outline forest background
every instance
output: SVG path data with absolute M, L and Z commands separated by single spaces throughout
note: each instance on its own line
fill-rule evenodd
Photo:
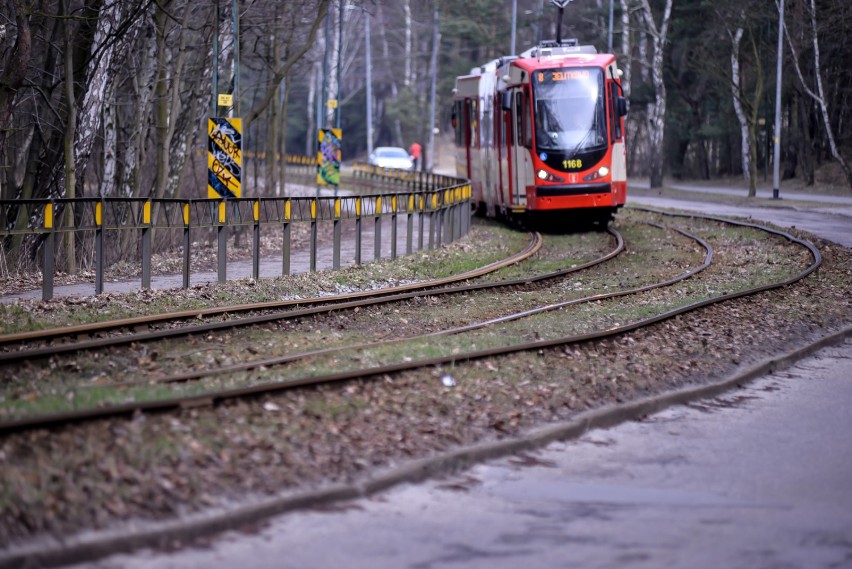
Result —
M 0 199 L 5 200 L 97 196 L 189 198 L 206 197 L 208 116 L 242 117 L 244 164 L 243 197 L 283 195 L 287 176 L 285 155 L 313 155 L 318 124 L 343 128 L 343 161 L 364 160 L 370 148 L 383 145 L 404 146 L 416 140 L 432 151 L 448 131 L 454 78 L 492 59 L 511 53 L 513 20 L 517 53 L 556 35 L 557 9 L 547 0 L 210 0 L 0 0 Z M 780 5 L 770 0 L 575 0 L 565 8 L 562 35 L 616 54 L 628 99 L 628 175 L 649 178 L 652 187 L 662 186 L 665 176 L 695 179 L 740 178 L 752 196 L 760 180 L 772 179 Z M 784 0 L 783 73 L 780 102 L 781 178 L 806 185 L 822 182 L 852 192 L 852 173 L 849 168 L 852 71 L 843 63 L 852 60 L 852 4 L 845 0 Z M 4 272 L 31 266 L 41 242 L 34 239 L 28 249 L 6 242 L 3 249 L 19 251 Z M 214 104 L 214 82 L 219 93 L 235 94 L 232 107 Z M 339 116 L 322 102 L 337 99 Z

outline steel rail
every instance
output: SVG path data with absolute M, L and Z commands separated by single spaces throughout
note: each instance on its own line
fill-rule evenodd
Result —
M 524 249 L 509 257 L 457 275 L 380 289 L 328 296 L 223 306 L 143 316 L 114 320 L 0 335 L 0 345 L 18 343 L 27 341 L 95 333 L 115 329 L 202 317 L 263 310 L 274 310 L 299 305 L 327 303 L 358 298 L 395 294 L 403 291 L 416 290 L 440 286 L 479 277 L 528 258 L 537 252 L 542 247 L 542 239 L 540 233 L 530 233 L 530 240 Z
M 334 304 L 327 303 L 317 306 L 236 319 L 135 334 L 130 334 L 24 350 L 0 352 L 0 365 L 30 359 L 40 358 L 67 353 L 135 343 L 148 342 L 181 336 L 185 336 L 297 318 L 329 312 L 373 305 L 397 302 L 426 295 L 431 296 L 460 293 L 486 289 L 528 285 L 539 281 L 556 278 L 605 262 L 622 252 L 624 247 L 623 239 L 617 231 L 609 228 L 608 232 L 616 238 L 616 247 L 608 253 L 581 265 L 549 273 L 508 281 L 498 281 L 444 288 L 426 288 L 419 286 L 412 292 L 397 294 L 388 293 L 387 288 L 374 295 L 354 294 L 361 299 L 347 302 L 337 300 Z M 535 234 L 538 240 L 532 250 L 524 259 L 538 251 L 542 245 L 540 234 Z M 311 299 L 309 304 L 322 302 L 323 298 Z M 395 290 L 405 289 L 408 284 Z M 454 281 L 463 280 L 454 276 Z M 340 296 L 350 298 L 348 294 Z
M 458 334 L 483 328 L 491 325 L 520 319 L 537 314 L 560 309 L 564 307 L 635 294 L 671 285 L 686 279 L 702 271 L 711 265 L 713 253 L 712 246 L 702 239 L 678 228 L 669 228 L 699 243 L 705 250 L 705 257 L 702 264 L 671 279 L 664 281 L 621 291 L 597 294 L 543 306 L 464 326 L 442 330 L 420 335 L 397 338 L 392 340 L 367 342 L 345 346 L 326 348 L 281 356 L 253 360 L 223 367 L 194 370 L 178 374 L 121 382 L 94 384 L 82 384 L 81 388 L 91 387 L 96 388 L 123 387 L 138 385 L 174 383 L 252 370 L 263 367 L 271 367 L 290 363 L 307 358 L 341 352 L 367 349 L 426 338 Z M 653 223 L 649 224 L 665 230 L 664 226 Z
M 822 257 L 817 248 L 807 240 L 797 238 L 786 232 L 751 223 L 737 221 L 719 217 L 688 213 L 676 213 L 648 208 L 633 208 L 659 215 L 711 220 L 738 226 L 754 228 L 783 237 L 791 242 L 805 247 L 811 254 L 813 261 L 806 269 L 782 281 L 725 294 L 691 303 L 630 323 L 588 333 L 485 349 L 361 369 L 344 371 L 283 381 L 270 382 L 197 395 L 152 401 L 126 403 L 99 409 L 85 409 L 71 412 L 15 419 L 0 422 L 0 433 L 24 429 L 142 412 L 165 411 L 176 409 L 210 405 L 229 399 L 273 393 L 300 387 L 379 377 L 384 375 L 446 364 L 454 364 L 527 351 L 532 351 L 613 337 L 642 328 L 715 304 L 788 286 L 805 278 L 816 270 L 822 263 Z
M 307 357 L 335 351 L 353 350 L 408 340 L 416 340 L 418 336 L 408 338 L 398 339 L 388 342 L 378 342 L 317 350 L 311 352 L 252 361 L 211 370 L 198 370 L 179 375 L 141 380 L 96 385 L 87 383 L 76 388 L 119 388 L 143 384 L 170 383 L 189 380 L 212 375 L 220 375 L 242 371 L 247 371 L 265 366 L 279 365 Z M 602 263 L 614 257 L 624 250 L 624 241 L 622 235 L 613 229 L 608 230 L 616 239 L 616 247 L 606 255 L 583 264 L 554 272 L 511 281 L 470 285 L 462 288 L 467 291 L 489 288 L 495 284 L 499 287 L 521 285 L 576 272 Z M 117 414 L 125 414 L 127 410 L 119 406 L 110 406 L 97 410 L 93 409 L 70 412 L 71 421 L 110 415 L 110 409 L 120 409 Z M 712 249 L 698 238 L 673 227 L 673 229 L 697 241 L 705 247 L 706 253 L 704 264 L 683 276 L 688 276 L 708 265 L 712 254 Z M 444 331 L 445 334 L 459 333 L 465 330 L 461 328 Z M 610 295 L 595 295 L 591 301 Z M 582 302 L 583 298 L 565 303 L 568 304 Z M 667 228 L 650 222 L 650 224 L 664 230 Z M 33 426 L 18 423 L 18 428 Z M 341 309 L 344 305 L 336 305 L 331 309 Z M 448 292 L 458 292 L 458 289 L 448 289 Z M 4 428 L 4 424 L 0 422 L 0 433 Z M 404 297 L 412 297 L 417 295 L 410 293 Z M 431 295 L 439 291 L 429 291 Z M 559 308 L 552 305 L 551 310 Z M 86 415 L 87 411 L 94 414 Z M 616 296 L 620 293 L 610 293 Z M 482 327 L 488 324 L 482 322 Z M 57 417 L 59 413 L 50 416 Z M 37 416 L 30 419 L 36 420 Z M 192 395 L 187 399 L 193 399 Z

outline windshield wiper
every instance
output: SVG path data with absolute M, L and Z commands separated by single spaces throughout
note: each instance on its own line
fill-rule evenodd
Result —
M 589 135 L 594 129 L 594 127 L 588 128 L 585 134 L 580 140 L 567 157 L 570 158 L 574 157 L 581 146 L 582 146 Z

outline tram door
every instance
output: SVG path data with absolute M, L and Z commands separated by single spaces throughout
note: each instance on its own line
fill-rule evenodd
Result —
M 527 131 L 529 124 L 526 95 L 523 89 L 516 89 L 514 93 L 513 101 L 514 133 L 515 134 L 512 147 L 513 177 L 512 184 L 511 205 L 526 205 L 525 184 L 525 165 L 529 160 L 527 148 Z
M 513 165 L 514 155 L 514 134 L 513 102 L 514 95 L 510 90 L 503 94 L 506 98 L 505 103 L 501 105 L 502 130 L 501 135 L 501 145 L 502 149 L 501 164 L 501 186 L 499 196 L 497 202 L 503 207 L 507 207 L 511 201 L 511 197 L 514 186 L 514 169 Z

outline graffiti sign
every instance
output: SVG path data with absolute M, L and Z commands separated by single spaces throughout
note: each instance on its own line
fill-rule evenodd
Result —
M 240 118 L 208 118 L 208 198 L 241 198 L 242 139 L 241 134 L 242 126 Z
M 322 185 L 339 185 L 339 179 L 341 156 L 341 148 L 342 130 L 334 128 L 330 129 L 326 128 L 321 128 L 318 134 L 317 177 L 317 184 Z

